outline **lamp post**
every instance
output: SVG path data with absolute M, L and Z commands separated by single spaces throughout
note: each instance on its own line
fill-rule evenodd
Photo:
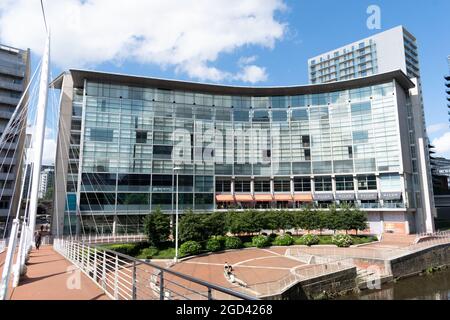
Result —
M 175 253 L 174 262 L 177 263 L 178 261 L 178 229 L 179 231 L 178 222 L 178 185 L 179 187 L 178 171 L 182 169 L 180 167 L 177 167 L 173 168 L 173 170 L 176 174 L 176 212 L 175 231 Z

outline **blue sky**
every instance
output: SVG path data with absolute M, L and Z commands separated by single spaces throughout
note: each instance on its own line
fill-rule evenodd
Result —
M 327 0 L 301 1 L 283 0 L 216 0 L 211 7 L 212 1 L 200 0 L 159 0 L 147 1 L 129 0 L 126 7 L 118 2 L 103 0 L 92 0 L 87 3 L 76 0 L 45 1 L 48 21 L 53 27 L 53 75 L 57 76 L 64 68 L 77 67 L 148 76 L 243 85 L 285 85 L 304 84 L 308 82 L 307 59 L 311 57 L 402 24 L 418 39 L 427 125 L 432 127 L 429 134 L 431 140 L 439 144 L 440 155 L 450 157 L 450 138 L 444 81 L 444 75 L 449 73 L 447 60 L 450 50 L 448 15 L 450 11 L 450 0 L 415 1 L 395 0 L 374 1 L 354 0 L 331 1 Z M 36 31 L 42 24 L 39 7 L 26 0 L 6 0 L 5 4 L 0 4 L 0 41 L 20 47 L 31 47 L 34 52 L 41 52 L 44 35 Z M 378 5 L 381 10 L 381 30 L 369 30 L 365 24 L 369 15 L 365 12 L 370 5 Z M 15 24 L 25 18 L 28 28 L 18 29 Z M 128 33 L 122 35 L 124 28 Z

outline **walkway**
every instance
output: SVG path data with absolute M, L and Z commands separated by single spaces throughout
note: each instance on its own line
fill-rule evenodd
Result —
M 30 258 L 27 264 L 27 274 L 22 278 L 19 287 L 9 290 L 9 299 L 14 300 L 106 300 L 108 298 L 99 287 L 92 282 L 87 276 L 82 273 L 67 260 L 53 250 L 52 246 L 44 246 L 38 251 L 34 250 L 30 255 Z M 5 252 L 0 255 L 0 273 L 3 267 Z

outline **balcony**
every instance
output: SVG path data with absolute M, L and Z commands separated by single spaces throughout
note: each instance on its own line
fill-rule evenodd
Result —
M 12 117 L 13 113 L 13 112 L 4 111 L 0 111 L 0 119 L 10 119 Z
M 404 203 L 384 203 L 383 208 L 394 209 L 405 209 L 406 207 Z
M 20 98 L 11 97 L 5 96 L 0 95 L 0 103 L 5 104 L 16 106 L 17 106 L 20 100 Z
M 21 92 L 23 91 L 23 85 L 9 82 L 1 80 L 0 81 L 0 87 L 1 89 L 5 89 L 14 91 Z
M 25 71 L 22 69 L 12 68 L 1 66 L 0 67 L 0 74 L 5 74 L 14 76 L 24 78 L 25 76 Z

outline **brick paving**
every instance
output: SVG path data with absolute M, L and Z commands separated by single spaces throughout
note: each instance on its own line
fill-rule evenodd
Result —
M 9 289 L 9 299 L 14 300 L 103 300 L 108 299 L 101 289 L 94 284 L 90 279 L 81 272 L 72 270 L 76 270 L 69 261 L 54 251 L 51 246 L 43 246 L 39 251 L 35 250 L 31 252 L 29 260 L 27 264 L 27 274 L 22 278 L 18 287 Z M 5 253 L 0 254 L 0 269 L 3 269 L 3 265 L 5 257 Z

